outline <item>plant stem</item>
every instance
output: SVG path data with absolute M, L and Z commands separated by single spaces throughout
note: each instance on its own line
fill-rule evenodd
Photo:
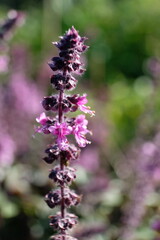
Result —
M 59 95 L 59 104 L 58 115 L 59 123 L 62 123 L 63 119 L 63 115 L 62 106 L 63 94 L 63 90 L 60 90 Z
M 60 90 L 59 95 L 59 104 L 58 115 L 59 123 L 62 123 L 63 121 L 63 113 L 62 106 L 63 94 L 64 94 L 63 90 Z M 64 198 L 64 183 L 62 183 L 60 189 L 61 187 L 61 217 L 63 218 L 65 217 L 65 213 Z M 60 158 L 60 168 L 63 172 L 64 169 L 64 165 L 63 160 L 64 159 Z M 61 233 L 64 234 L 65 234 L 65 230 L 62 230 Z M 63 240 L 65 240 L 65 237 L 63 237 Z

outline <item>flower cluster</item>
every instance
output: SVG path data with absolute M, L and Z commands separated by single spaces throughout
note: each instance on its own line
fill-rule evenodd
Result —
M 39 133 L 50 134 L 54 137 L 54 143 L 48 146 L 45 151 L 46 156 L 43 159 L 46 163 L 51 164 L 59 161 L 59 165 L 54 166 L 50 171 L 49 178 L 56 184 L 58 188 L 49 192 L 45 197 L 45 201 L 50 208 L 53 208 L 59 205 L 61 206 L 61 212 L 56 214 L 55 216 L 50 216 L 50 226 L 51 226 L 60 233 L 59 234 L 50 238 L 53 240 L 77 240 L 66 234 L 66 231 L 73 227 L 77 222 L 77 218 L 74 214 L 67 213 L 66 208 L 79 204 L 81 197 L 69 189 L 69 185 L 76 179 L 75 168 L 68 167 L 71 161 L 78 159 L 80 151 L 78 147 L 69 142 L 69 135 L 74 135 L 74 136 L 79 147 L 84 147 L 91 142 L 86 139 L 86 134 L 91 133 L 87 128 L 88 122 L 83 113 L 75 117 L 70 118 L 64 114 L 70 112 L 74 112 L 77 110 L 87 113 L 93 116 L 94 112 L 86 105 L 88 101 L 86 93 L 81 96 L 78 94 L 71 95 L 65 94 L 65 90 L 73 90 L 78 82 L 74 75 L 76 74 L 81 75 L 84 71 L 80 58 L 80 54 L 85 51 L 88 47 L 84 45 L 85 37 L 80 37 L 74 26 L 66 32 L 66 34 L 62 37 L 60 37 L 60 41 L 52 43 L 59 49 L 59 57 L 53 57 L 48 64 L 53 71 L 53 75 L 51 77 L 51 84 L 54 89 L 58 91 L 58 94 L 48 96 L 43 98 L 42 103 L 44 110 L 54 112 L 56 116 L 52 117 L 47 116 L 44 112 L 35 120 L 40 124 L 34 130 Z
M 56 144 L 49 146 L 45 151 L 45 153 L 49 156 L 44 157 L 43 159 L 46 163 L 51 164 L 56 160 L 60 159 L 59 158 L 63 159 L 63 162 L 64 160 L 66 164 L 65 165 L 72 160 L 77 160 L 79 156 L 80 151 L 77 147 L 72 144 L 69 144 L 67 148 L 68 149 L 62 150 L 61 150 L 57 144 Z
M 92 116 L 94 116 L 94 111 L 90 110 L 90 107 L 85 105 L 88 101 L 86 97 L 88 95 L 84 94 L 83 95 L 83 96 L 78 95 L 80 94 L 76 94 L 72 96 L 69 95 L 64 97 L 61 104 L 62 104 L 62 108 L 64 113 L 71 111 L 69 112 L 74 112 L 78 109 L 85 113 L 87 113 L 91 115 Z M 42 105 L 46 111 L 51 110 L 57 112 L 59 107 L 58 96 L 59 95 L 55 95 L 55 96 L 44 97 L 43 102 L 42 100 Z M 40 119 L 46 116 L 43 113 L 40 117 L 40 118 L 36 120 L 39 122 L 39 119 Z
M 74 179 L 76 178 L 75 169 L 74 169 L 70 167 L 66 167 L 65 170 L 61 170 L 59 166 L 56 166 L 56 167 L 52 169 L 49 175 L 49 178 L 53 180 L 53 181 L 59 185 L 63 184 L 64 182 L 67 185 L 71 184 Z
M 68 214 L 70 213 L 66 214 L 67 215 L 63 218 L 61 218 L 61 214 L 60 212 L 58 213 L 54 216 L 50 216 L 50 226 L 52 226 L 55 228 L 53 229 L 60 230 L 71 229 L 77 222 L 77 217 L 73 214 Z
M 87 145 L 86 144 L 90 143 L 85 137 L 85 136 L 87 133 L 91 133 L 87 128 L 88 121 L 86 120 L 85 115 L 79 115 L 75 118 L 68 119 L 66 118 L 64 122 L 61 123 L 55 118 L 50 119 L 52 118 L 46 116 L 45 113 L 42 113 L 39 118 L 36 118 L 37 122 L 41 124 L 41 126 L 38 126 L 36 129 L 37 132 L 47 134 L 51 134 L 56 137 L 56 142 L 58 146 L 61 150 L 65 150 L 68 149 L 68 141 L 66 136 L 72 134 L 74 134 L 77 142 L 80 147 L 84 147 Z
M 78 205 L 81 199 L 82 198 L 68 188 L 64 188 L 63 191 L 64 189 L 63 199 L 63 203 L 65 207 L 69 207 Z M 55 206 L 60 205 L 62 201 L 61 195 L 61 191 L 60 189 L 56 189 L 58 190 L 51 191 L 46 195 L 45 200 L 47 204 L 50 208 L 54 208 Z

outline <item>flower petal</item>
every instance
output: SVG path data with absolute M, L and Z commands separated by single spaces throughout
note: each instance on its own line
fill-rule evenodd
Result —
M 40 114 L 40 117 L 36 118 L 36 121 L 42 125 L 45 125 L 48 119 L 48 118 L 44 112 Z
M 79 108 L 82 112 L 87 113 L 91 115 L 91 117 L 95 115 L 95 111 L 90 110 L 90 107 L 88 106 L 81 105 L 83 106 L 79 106 Z

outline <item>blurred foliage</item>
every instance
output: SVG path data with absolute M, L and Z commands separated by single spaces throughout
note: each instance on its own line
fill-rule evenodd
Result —
M 153 156 L 149 147 L 144 151 L 145 143 L 159 150 L 160 88 L 160 7 L 160 0 L 140 0 L 57 0 L 31 1 L 1 0 L 0 7 L 0 18 L 4 19 L 9 9 L 14 7 L 25 13 L 26 17 L 25 23 L 21 27 L 14 30 L 13 38 L 7 41 L 9 49 L 7 53 L 10 58 L 9 71 L 0 75 L 4 86 L 9 83 L 13 70 L 12 51 L 15 46 L 22 47 L 28 52 L 28 61 L 25 67 L 25 73 L 41 90 L 40 96 L 46 95 L 49 87 L 49 77 L 50 73 L 45 62 L 58 53 L 50 42 L 56 41 L 61 34 L 73 25 L 79 30 L 80 34 L 88 37 L 87 43 L 90 47 L 84 58 L 87 70 L 75 92 L 87 92 L 90 104 L 96 111 L 96 118 L 90 120 L 90 127 L 93 131 L 92 145 L 82 151 L 81 160 L 76 167 L 78 171 L 78 177 L 73 187 L 80 193 L 84 193 L 83 202 L 77 209 L 73 209 L 79 217 L 80 223 L 73 233 L 80 239 L 109 240 L 119 240 L 124 228 L 133 236 L 133 240 L 154 240 L 156 233 L 149 227 L 152 221 L 160 212 L 159 206 L 160 198 L 159 194 L 160 172 L 159 155 Z M 0 240 L 6 240 L 13 239 L 34 240 L 38 239 L 45 240 L 53 233 L 48 224 L 48 216 L 51 212 L 43 201 L 43 197 L 53 185 L 47 180 L 48 168 L 41 160 L 47 140 L 37 136 L 34 140 L 30 138 L 29 146 L 26 152 L 19 151 L 15 156 L 14 163 L 10 166 L 0 167 L 1 190 L 0 197 Z M 128 227 L 124 219 L 126 215 L 126 207 L 129 203 L 134 210 L 131 217 L 136 218 L 136 212 L 142 212 L 138 223 L 132 223 L 132 227 Z M 153 159 L 158 162 L 152 175 L 143 175 Z M 30 122 L 30 133 L 35 122 L 33 118 Z M 142 195 L 142 199 L 137 199 L 139 203 L 135 204 L 137 195 Z M 144 189 L 139 190 L 138 182 Z M 136 206 L 140 206 L 140 210 L 136 210 Z M 151 182 L 146 181 L 147 177 Z M 148 155 L 149 160 L 145 160 Z M 149 188 L 145 188 L 148 183 Z

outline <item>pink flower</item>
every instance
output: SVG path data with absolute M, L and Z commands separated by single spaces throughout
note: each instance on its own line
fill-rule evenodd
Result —
M 96 115 L 95 114 L 95 111 L 90 110 L 90 107 L 89 106 L 85 106 L 85 105 L 88 101 L 86 97 L 87 95 L 88 94 L 84 94 L 81 96 L 76 96 L 76 94 L 73 98 L 69 98 L 72 103 L 73 101 L 73 104 L 76 104 L 82 112 L 87 113 L 88 113 L 92 116 Z
M 43 112 L 44 113 L 41 113 L 40 117 L 36 118 L 36 121 L 42 125 L 43 126 L 39 126 L 35 128 L 35 131 L 39 133 L 49 134 L 50 133 L 49 129 L 50 125 L 52 122 L 50 118 L 46 116 L 47 115 Z
M 83 95 L 83 96 L 78 97 L 77 106 L 78 104 L 79 109 L 85 113 L 89 113 L 92 117 L 93 116 L 95 115 L 95 111 L 90 110 L 90 107 L 89 106 L 85 106 L 85 105 L 88 101 L 86 97 L 88 95 L 84 94 Z
M 40 114 L 40 117 L 36 118 L 36 121 L 42 125 L 46 125 L 46 123 L 49 119 L 44 112 Z
M 67 123 L 66 122 L 60 123 L 56 122 L 54 126 L 50 126 L 49 129 L 49 130 L 53 135 L 57 135 L 57 144 L 58 144 L 60 149 L 63 150 L 65 150 L 67 148 L 68 144 L 67 144 L 68 142 L 66 136 L 67 135 L 71 134 L 72 130 L 72 127 L 67 125 Z
M 90 140 L 89 142 L 85 137 L 85 136 L 87 133 L 91 133 L 87 128 L 88 121 L 85 119 L 85 115 L 79 115 L 75 120 L 75 124 L 73 128 L 73 132 L 75 136 L 77 142 L 80 147 L 84 147 L 87 145 L 85 144 L 90 144 Z

